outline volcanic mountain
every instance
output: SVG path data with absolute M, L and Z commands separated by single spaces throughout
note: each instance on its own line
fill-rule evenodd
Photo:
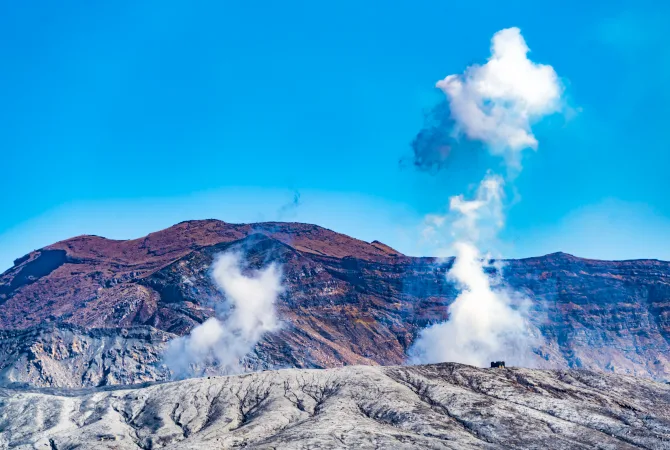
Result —
M 220 296 L 208 273 L 216 254 L 233 249 L 242 251 L 251 268 L 260 268 L 272 260 L 281 264 L 286 287 L 277 307 L 284 326 L 276 333 L 267 334 L 243 363 L 250 369 L 295 368 L 325 368 L 346 365 L 402 365 L 418 332 L 429 324 L 446 319 L 458 290 L 444 277 L 453 262 L 406 256 L 379 241 L 365 242 L 313 225 L 294 223 L 231 224 L 214 220 L 184 222 L 140 239 L 119 241 L 96 236 L 81 236 L 54 244 L 17 259 L 13 267 L 0 276 L 0 384 L 27 383 L 36 386 L 98 386 L 164 380 L 169 375 L 159 359 L 167 341 L 185 333 L 214 314 L 213 304 Z M 656 260 L 612 261 L 585 260 L 560 252 L 540 257 L 505 261 L 502 270 L 503 281 L 532 300 L 531 319 L 539 334 L 533 365 L 548 368 L 586 368 L 663 379 L 670 379 L 670 263 Z

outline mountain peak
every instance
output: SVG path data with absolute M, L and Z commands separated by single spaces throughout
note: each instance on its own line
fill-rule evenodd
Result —
M 377 240 L 371 241 L 371 245 L 388 254 L 394 256 L 400 256 L 403 254 L 391 247 Z
M 184 222 L 135 240 L 116 241 L 94 236 L 82 236 L 57 243 L 18 259 L 17 265 L 0 276 L 0 327 L 12 336 L 11 346 L 0 350 L 0 385 L 5 362 L 18 358 L 21 369 L 9 375 L 48 386 L 55 379 L 89 385 L 159 379 L 159 374 L 144 371 L 161 354 L 162 337 L 139 333 L 133 341 L 123 337 L 130 329 L 158 330 L 166 335 L 183 335 L 214 314 L 212 299 L 221 297 L 209 271 L 216 255 L 230 249 L 243 251 L 247 267 L 252 270 L 273 262 L 281 265 L 286 290 L 277 303 L 277 312 L 287 326 L 264 341 L 248 367 L 330 367 L 343 364 L 401 364 L 421 328 L 445 320 L 458 289 L 445 274 L 446 265 L 434 258 L 411 258 L 378 241 L 366 242 L 311 224 L 280 222 L 233 224 L 215 220 Z M 657 355 L 667 353 L 668 307 L 666 289 L 670 263 L 643 261 L 612 262 L 580 259 L 562 252 L 539 257 L 505 261 L 504 282 L 527 297 L 544 314 L 531 316 L 534 325 L 545 331 L 546 345 L 535 354 L 546 367 L 583 367 L 641 374 L 661 378 L 670 373 L 668 362 Z M 115 360 L 134 359 L 133 364 L 117 363 L 114 373 L 106 375 L 102 366 L 89 364 L 98 351 Z M 77 325 L 85 328 L 74 337 L 68 328 L 43 334 L 33 332 L 44 323 Z M 639 340 L 639 329 L 649 334 L 649 342 Z M 589 342 L 601 343 L 595 351 Z

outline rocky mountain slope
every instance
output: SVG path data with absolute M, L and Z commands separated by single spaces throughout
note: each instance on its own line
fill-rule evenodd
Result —
M 436 365 L 408 367 L 381 367 L 357 366 L 325 370 L 285 370 L 226 377 L 199 378 L 144 387 L 63 391 L 53 389 L 26 391 L 0 389 L 0 447 L 22 449 L 112 448 L 117 449 L 289 448 L 522 449 L 667 449 L 670 445 L 670 386 L 637 378 L 578 370 L 483 369 L 447 363 Z
M 419 331 L 428 324 L 448 318 L 448 307 L 458 292 L 444 277 L 452 262 L 406 256 L 379 242 L 366 243 L 313 225 L 289 223 L 231 224 L 213 220 L 186 222 L 137 240 L 116 241 L 94 236 L 82 236 L 60 242 L 18 259 L 13 267 L 0 276 L 0 384 L 23 382 L 38 386 L 100 386 L 166 379 L 167 373 L 159 358 L 167 340 L 183 334 L 212 315 L 214 303 L 222 300 L 208 273 L 214 255 L 232 249 L 243 251 L 251 267 L 260 267 L 272 260 L 282 264 L 286 288 L 277 308 L 284 325 L 281 331 L 266 335 L 244 362 L 250 370 L 287 367 L 320 368 L 354 364 L 387 365 L 404 363 L 407 351 Z M 532 363 L 538 367 L 595 369 L 663 379 L 670 379 L 670 262 L 646 260 L 616 262 L 587 260 L 560 253 L 541 257 L 506 261 L 503 274 L 506 283 L 532 300 L 531 320 L 540 334 Z

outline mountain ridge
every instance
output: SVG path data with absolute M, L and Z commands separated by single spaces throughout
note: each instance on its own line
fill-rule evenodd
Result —
M 165 379 L 167 373 L 157 366 L 165 340 L 183 335 L 215 313 L 212 300 L 221 298 L 208 273 L 215 254 L 229 250 L 242 251 L 250 267 L 260 267 L 272 260 L 282 265 L 286 290 L 277 303 L 277 311 L 285 327 L 265 337 L 243 363 L 250 370 L 290 367 L 321 368 L 355 364 L 402 364 L 416 335 L 428 325 L 446 319 L 458 290 L 445 276 L 454 260 L 400 255 L 384 244 L 373 245 L 314 225 L 286 223 L 232 224 L 209 220 L 182 223 L 138 239 L 121 242 L 86 236 L 69 239 L 30 253 L 0 277 L 0 330 L 25 330 L 24 334 L 5 341 L 0 359 L 0 383 L 27 382 L 46 386 L 67 383 L 69 373 L 85 385 L 114 384 Z M 534 365 L 551 368 L 580 367 L 668 379 L 670 372 L 670 263 L 652 260 L 598 261 L 557 253 L 545 256 L 505 261 L 501 274 L 506 284 L 532 301 L 530 319 L 541 339 L 533 354 Z M 127 343 L 118 330 L 138 328 L 161 332 L 161 341 L 139 338 Z M 62 323 L 92 329 L 110 329 L 104 336 L 58 328 Z

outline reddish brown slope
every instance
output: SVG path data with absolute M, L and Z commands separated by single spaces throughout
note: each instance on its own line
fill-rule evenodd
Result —
M 215 220 L 199 220 L 182 222 L 171 227 L 134 240 L 112 240 L 97 236 L 80 236 L 50 245 L 47 249 L 65 249 L 72 258 L 85 260 L 89 259 L 124 265 L 153 267 L 163 265 L 180 257 L 197 248 L 240 239 L 252 233 L 266 234 L 299 250 L 339 258 L 349 256 L 362 259 L 373 260 L 390 256 L 402 256 L 401 253 L 377 241 L 369 243 L 314 225 L 298 223 L 270 222 L 253 224 L 233 224 Z
M 457 291 L 444 277 L 450 263 L 438 264 L 431 258 L 409 258 L 378 242 L 366 243 L 313 225 L 286 223 L 237 225 L 214 221 L 185 222 L 135 241 L 115 241 L 89 236 L 70 239 L 28 255 L 0 277 L 0 327 L 7 329 L 26 329 L 29 336 L 35 326 L 43 327 L 46 322 L 82 327 L 111 328 L 148 327 L 182 335 L 212 314 L 211 302 L 218 294 L 207 272 L 215 254 L 234 246 L 243 248 L 250 263 L 259 266 L 271 260 L 282 264 L 287 288 L 277 307 L 286 326 L 281 332 L 266 336 L 253 355 L 255 367 L 291 366 L 312 367 L 359 363 L 401 364 L 417 332 L 430 323 L 445 319 Z M 587 367 L 660 377 L 670 376 L 670 263 L 659 261 L 593 261 L 560 254 L 507 262 L 504 281 L 533 300 L 532 320 L 544 339 L 535 350 L 542 363 L 554 367 Z M 27 344 L 25 364 L 33 364 L 34 345 L 17 336 L 13 347 Z M 38 348 L 70 348 L 64 342 L 52 340 Z M 147 360 L 159 350 L 148 343 Z M 61 353 L 47 352 L 50 358 Z
M 46 321 L 62 321 L 90 325 L 79 320 L 86 311 L 85 317 L 105 315 L 125 298 L 133 298 L 137 308 L 147 310 L 142 313 L 151 315 L 155 310 L 158 297 L 150 290 L 134 282 L 194 251 L 216 244 L 236 241 L 254 233 L 266 234 L 302 252 L 338 258 L 351 257 L 373 261 L 381 261 L 397 255 L 395 250 L 371 244 L 315 225 L 292 223 L 231 224 L 216 220 L 184 222 L 139 239 L 121 241 L 95 236 L 80 236 L 57 243 L 18 259 L 16 265 L 0 276 L 0 328 L 24 328 Z

